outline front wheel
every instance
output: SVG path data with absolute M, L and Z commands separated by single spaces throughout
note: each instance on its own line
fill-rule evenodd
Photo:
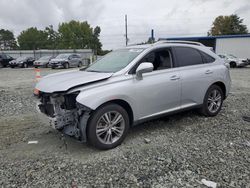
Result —
M 88 142 L 96 148 L 105 150 L 106 149 L 110 149 L 120 145 L 125 138 L 129 128 L 129 119 L 128 114 L 125 109 L 120 106 L 116 104 L 110 104 L 103 106 L 98 109 L 94 112 L 90 118 L 87 129 L 87 132 Z
M 223 102 L 223 93 L 220 87 L 216 85 L 212 85 L 207 91 L 205 97 L 204 96 L 203 107 L 201 109 L 202 114 L 206 116 L 211 116 L 209 117 L 216 116 L 218 114 L 221 109 Z

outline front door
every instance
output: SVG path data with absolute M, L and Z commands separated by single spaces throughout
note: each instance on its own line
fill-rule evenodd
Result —
M 154 66 L 154 71 L 149 73 L 144 73 L 142 80 L 138 80 L 135 75 L 134 80 L 137 105 L 137 108 L 139 112 L 139 119 L 149 118 L 154 116 L 159 115 L 176 110 L 180 109 L 180 94 L 181 90 L 180 85 L 180 79 L 179 72 L 176 70 L 179 68 L 174 68 L 173 65 L 174 64 L 172 56 L 171 49 L 165 48 L 153 51 L 146 55 L 139 63 L 146 62 L 151 62 Z

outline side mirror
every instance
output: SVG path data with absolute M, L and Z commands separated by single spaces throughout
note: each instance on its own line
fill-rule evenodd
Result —
M 137 67 L 136 72 L 136 77 L 141 80 L 142 79 L 142 75 L 143 73 L 152 72 L 154 67 L 153 68 L 153 64 L 149 62 L 144 62 L 142 63 Z

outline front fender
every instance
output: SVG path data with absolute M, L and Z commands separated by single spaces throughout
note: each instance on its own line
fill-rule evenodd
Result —
M 75 100 L 79 103 L 93 110 L 94 110 L 103 104 L 110 101 L 115 100 L 122 100 L 128 103 L 132 109 L 133 111 L 134 117 L 137 117 L 136 110 L 136 103 L 134 99 L 129 96 L 133 96 L 132 91 L 126 90 L 126 88 L 117 88 L 110 86 L 105 86 L 107 87 L 95 88 L 81 91 Z

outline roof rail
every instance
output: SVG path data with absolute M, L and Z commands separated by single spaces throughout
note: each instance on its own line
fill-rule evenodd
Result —
M 168 43 L 183 44 L 188 44 L 200 46 L 204 46 L 202 43 L 198 42 L 188 41 L 174 40 L 161 40 L 154 43 L 155 44 L 161 44 Z

